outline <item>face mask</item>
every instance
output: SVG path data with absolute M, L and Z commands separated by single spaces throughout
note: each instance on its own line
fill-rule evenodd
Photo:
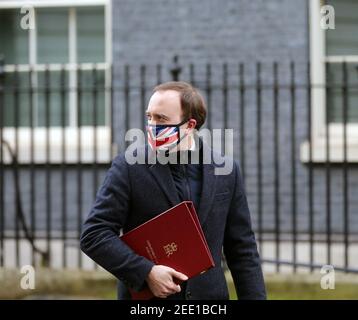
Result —
M 187 122 L 189 120 L 184 120 L 177 124 L 152 125 L 149 125 L 146 127 L 147 131 L 148 142 L 152 150 L 163 150 L 167 151 L 170 150 L 179 144 L 180 142 L 186 135 L 180 137 L 180 126 Z

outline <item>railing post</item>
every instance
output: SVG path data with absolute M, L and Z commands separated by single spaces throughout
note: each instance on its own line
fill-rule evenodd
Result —
M 179 77 L 182 70 L 182 69 L 178 62 L 178 57 L 176 54 L 173 58 L 173 62 L 170 68 L 170 71 L 172 78 L 173 81 L 179 81 Z
M 3 89 L 2 84 L 3 86 L 4 72 L 5 74 L 4 65 L 4 56 L 2 55 L 0 55 L 0 83 L 1 87 L 0 88 Z
M 4 266 L 4 232 L 5 228 L 4 226 L 5 222 L 4 215 L 5 215 L 4 210 L 4 182 L 3 152 L 3 146 L 2 139 L 3 141 L 4 111 L 4 105 L 3 100 L 4 94 L 4 57 L 0 54 L 0 267 Z

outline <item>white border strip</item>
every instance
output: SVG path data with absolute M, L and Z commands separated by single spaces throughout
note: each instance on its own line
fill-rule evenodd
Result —
M 109 0 L 50 0 L 52 1 L 46 0 L 34 0 L 32 1 L 0 1 L 0 8 L 9 9 L 19 8 L 25 6 L 31 6 L 36 8 L 45 7 L 56 7 L 91 6 L 102 6 L 107 4 Z
M 61 71 L 63 68 L 68 71 L 80 69 L 81 70 L 91 70 L 95 69 L 100 70 L 106 70 L 111 65 L 107 63 L 83 63 L 81 64 L 42 64 L 30 65 L 26 64 L 18 65 L 4 65 L 4 71 L 10 73 L 17 71 L 22 72 L 37 71 L 41 72 L 42 71 L 46 71 L 47 69 L 51 71 Z

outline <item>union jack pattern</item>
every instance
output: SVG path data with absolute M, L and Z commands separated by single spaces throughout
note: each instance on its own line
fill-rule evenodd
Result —
M 162 126 L 147 126 L 147 131 L 148 141 L 152 148 L 155 149 L 161 148 L 165 147 L 166 148 L 170 147 L 175 144 L 176 144 L 179 138 L 179 134 L 178 127 L 172 126 L 174 127 Z

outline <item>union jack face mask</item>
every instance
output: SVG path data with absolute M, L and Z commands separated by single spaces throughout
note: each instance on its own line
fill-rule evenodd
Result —
M 181 122 L 177 124 L 149 125 L 146 126 L 147 132 L 148 142 L 152 150 L 163 150 L 167 151 L 170 150 L 179 144 L 180 142 L 186 135 L 180 136 L 180 126 L 187 122 L 188 120 L 187 118 Z

